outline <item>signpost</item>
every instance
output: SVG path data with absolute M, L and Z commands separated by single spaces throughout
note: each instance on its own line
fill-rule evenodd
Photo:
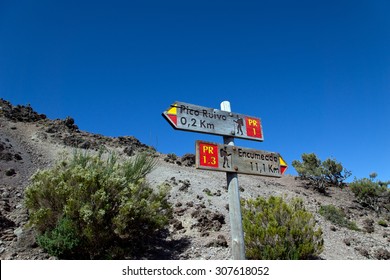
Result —
M 218 135 L 223 136 L 224 144 L 220 144 L 196 140 L 196 168 L 201 169 L 226 172 L 229 197 L 229 212 L 231 228 L 233 260 L 245 259 L 245 255 L 244 236 L 242 226 L 242 221 L 238 180 L 237 174 L 239 173 L 264 176 L 279 177 L 284 173 L 287 168 L 287 164 L 278 153 L 238 147 L 234 145 L 234 138 L 241 138 L 251 140 L 260 141 L 264 141 L 262 126 L 260 118 L 248 116 L 231 112 L 230 105 L 228 101 L 221 102 L 221 110 L 203 107 L 181 102 L 175 102 L 162 114 L 175 129 Z
M 251 149 L 227 145 L 201 141 L 196 141 L 196 168 L 210 170 L 228 172 L 235 172 L 244 174 L 277 177 L 281 177 L 285 170 L 285 169 L 282 170 L 281 162 L 282 162 L 280 155 L 277 153 Z
M 216 109 L 208 108 L 181 102 L 174 102 L 167 110 L 163 112 L 163 115 L 175 129 L 225 136 L 247 139 L 258 141 L 263 141 L 263 132 L 260 118 L 248 116 L 236 113 L 233 113 Z
M 229 213 L 231 232 L 232 246 L 232 253 L 233 259 L 238 260 L 245 260 L 245 251 L 244 234 L 243 230 L 241 209 L 240 198 L 239 186 L 238 181 L 238 176 L 236 172 L 226 172 L 227 184 L 228 189 L 229 209 Z M 228 136 L 224 136 L 223 139 L 225 145 L 229 145 L 230 147 L 235 146 L 234 137 Z M 225 101 L 221 103 L 221 109 L 228 112 L 231 112 L 230 102 Z

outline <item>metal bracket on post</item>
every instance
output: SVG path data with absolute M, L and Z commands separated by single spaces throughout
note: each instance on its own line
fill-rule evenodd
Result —
M 245 260 L 245 251 L 244 236 L 242 222 L 242 218 L 240 200 L 239 186 L 238 181 L 238 176 L 236 172 L 226 172 L 227 176 L 227 182 L 229 198 L 229 214 L 231 227 L 232 249 L 232 255 L 234 260 Z M 224 111 L 231 112 L 230 101 L 223 101 L 221 104 L 221 110 Z M 234 137 L 224 136 L 223 138 L 225 146 L 226 145 L 234 146 Z

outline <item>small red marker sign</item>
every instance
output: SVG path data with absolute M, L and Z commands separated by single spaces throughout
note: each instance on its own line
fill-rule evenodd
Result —
M 218 168 L 219 164 L 218 159 L 218 146 L 214 144 L 207 143 L 201 142 L 203 143 L 199 143 L 199 155 L 200 159 L 199 162 L 200 166 L 210 167 L 214 167 Z
M 260 119 L 256 118 L 251 118 L 247 117 L 246 120 L 246 125 L 247 135 L 251 137 L 255 137 L 262 138 L 261 124 Z

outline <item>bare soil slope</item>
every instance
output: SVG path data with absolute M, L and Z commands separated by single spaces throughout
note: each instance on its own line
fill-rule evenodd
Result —
M 115 151 L 124 158 L 131 156 L 139 152 L 153 149 L 141 143 L 135 138 L 131 136 L 112 138 L 80 131 L 72 118 L 61 120 L 49 120 L 43 115 L 36 113 L 30 106 L 14 106 L 8 102 L 0 99 L 0 259 L 46 259 L 51 258 L 36 245 L 33 231 L 25 227 L 29 215 L 23 204 L 24 190 L 28 184 L 31 176 L 36 170 L 50 167 L 64 151 L 71 153 L 74 147 L 94 151 L 102 146 Z M 152 185 L 167 183 L 172 186 L 170 199 L 174 206 L 174 218 L 171 222 L 169 232 L 164 241 L 153 245 L 154 249 L 139 257 L 155 259 L 231 259 L 230 244 L 230 229 L 226 177 L 224 173 L 195 170 L 194 165 L 194 156 L 189 154 L 177 159 L 155 152 L 159 164 L 147 178 Z M 299 197 L 303 200 L 308 210 L 312 212 L 323 231 L 325 249 L 320 258 L 325 259 L 390 259 L 390 229 L 377 224 L 380 218 L 375 213 L 360 206 L 349 189 L 331 189 L 329 195 L 325 196 L 307 187 L 304 182 L 293 176 L 287 176 L 280 178 L 271 178 L 243 175 L 239 179 L 241 197 L 246 198 L 261 196 L 283 196 L 287 198 Z M 361 230 L 355 231 L 333 225 L 317 213 L 320 205 L 334 205 L 343 209 L 351 221 L 355 222 Z M 368 233 L 364 227 L 367 219 L 373 220 L 374 232 Z

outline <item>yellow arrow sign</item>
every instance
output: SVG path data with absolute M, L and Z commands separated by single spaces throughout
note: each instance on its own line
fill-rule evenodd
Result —
M 172 115 L 177 115 L 177 104 L 175 104 L 177 103 L 173 104 L 171 108 L 167 111 L 167 114 Z
M 280 165 L 280 173 L 283 174 L 285 174 L 283 173 L 287 170 L 288 166 L 287 164 L 281 156 L 279 157 Z

